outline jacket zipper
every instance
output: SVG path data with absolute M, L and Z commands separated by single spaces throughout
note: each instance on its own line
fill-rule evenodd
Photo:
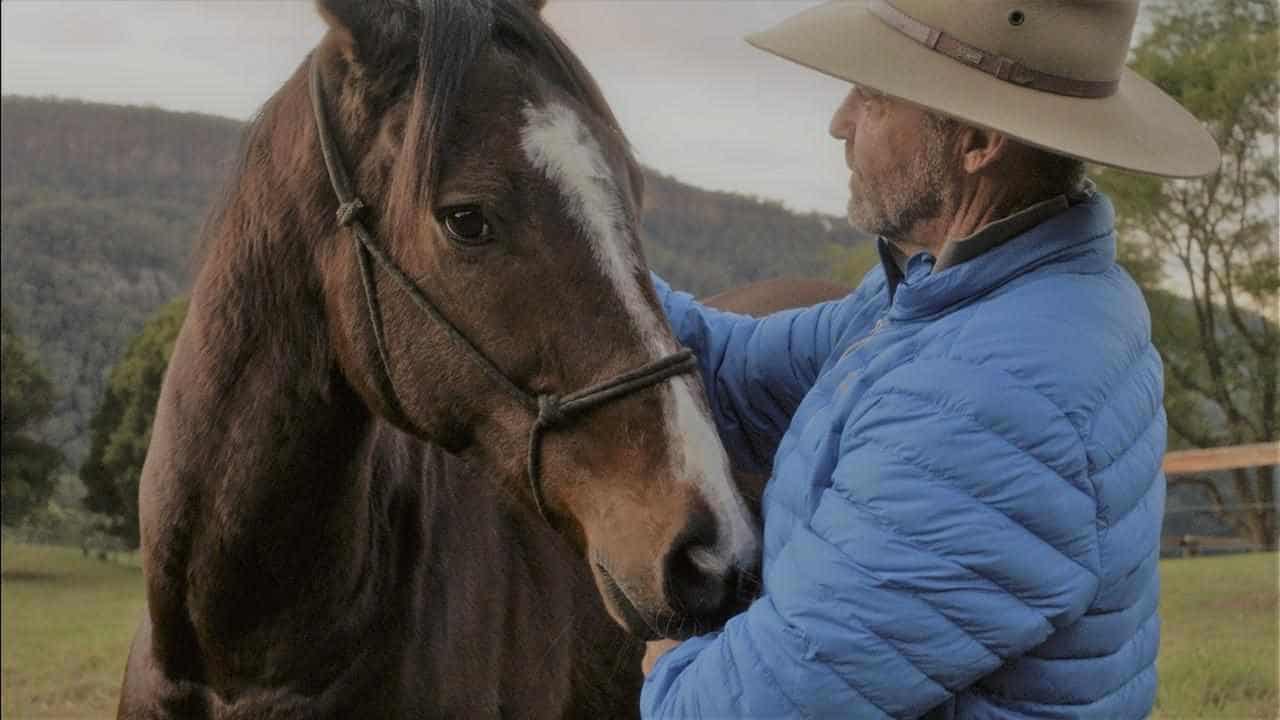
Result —
M 868 334 L 851 344 L 841 355 L 837 364 L 844 361 L 849 355 L 863 346 L 868 342 L 886 326 L 888 325 L 888 320 L 887 316 L 882 316 L 876 323 Z

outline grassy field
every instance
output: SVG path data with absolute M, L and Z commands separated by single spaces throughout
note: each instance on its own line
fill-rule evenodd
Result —
M 78 550 L 4 543 L 2 550 L 3 581 L 0 585 L 0 667 L 4 718 L 111 718 L 128 645 L 143 605 L 140 574 L 135 561 L 104 562 L 82 557 Z M 1164 561 L 1163 565 L 1163 641 L 1159 665 L 1161 683 L 1155 718 L 1276 718 L 1278 703 L 1277 557 L 1276 553 Z
M 144 608 L 141 571 L 135 562 L 107 562 L 83 557 L 78 549 L 20 545 L 6 542 L 0 550 L 0 665 L 3 718 L 112 718 L 132 632 Z
M 1254 554 L 1167 560 L 1162 563 L 1162 643 L 1158 664 L 1160 685 L 1155 718 L 1277 718 L 1280 714 L 1280 659 L 1278 655 L 1278 557 L 1276 553 Z

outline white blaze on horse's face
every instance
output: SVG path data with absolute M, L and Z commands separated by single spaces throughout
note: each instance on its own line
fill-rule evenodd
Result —
M 665 325 L 646 302 L 636 276 L 640 261 L 629 241 L 620 191 L 598 141 L 571 108 L 556 101 L 541 107 L 527 106 L 524 112 L 526 124 L 521 133 L 522 147 L 533 168 L 542 172 L 559 187 L 570 214 L 590 240 L 593 254 L 605 275 L 609 278 L 650 354 L 646 363 L 668 355 L 678 350 Z M 676 377 L 661 387 L 672 476 L 695 483 L 717 519 L 718 542 L 712 553 L 701 554 L 696 560 L 705 572 L 721 572 L 732 566 L 751 568 L 758 550 L 758 531 L 730 475 L 726 456 L 707 411 L 695 398 L 693 387 L 687 377 Z

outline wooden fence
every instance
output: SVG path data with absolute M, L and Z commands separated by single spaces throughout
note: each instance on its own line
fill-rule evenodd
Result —
M 1258 443 L 1247 445 L 1170 452 L 1164 457 L 1163 468 L 1167 476 L 1189 475 L 1255 467 L 1280 466 L 1280 443 Z M 1162 556 L 1177 555 L 1192 556 L 1204 553 L 1212 554 L 1235 552 L 1248 552 L 1268 549 L 1242 537 L 1189 534 L 1162 537 Z
M 1166 475 L 1174 475 L 1274 465 L 1280 465 L 1280 443 L 1258 443 L 1254 444 L 1206 449 L 1199 449 L 1170 452 L 1165 455 L 1163 466 Z

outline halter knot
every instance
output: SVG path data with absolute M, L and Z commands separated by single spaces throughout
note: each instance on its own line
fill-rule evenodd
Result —
M 539 426 L 545 428 L 550 428 L 562 424 L 566 418 L 560 398 L 552 394 L 538 395 L 538 416 L 536 421 Z
M 357 197 L 340 204 L 337 210 L 337 221 L 340 226 L 345 227 L 349 225 L 356 220 L 365 208 L 365 205 L 361 199 Z

